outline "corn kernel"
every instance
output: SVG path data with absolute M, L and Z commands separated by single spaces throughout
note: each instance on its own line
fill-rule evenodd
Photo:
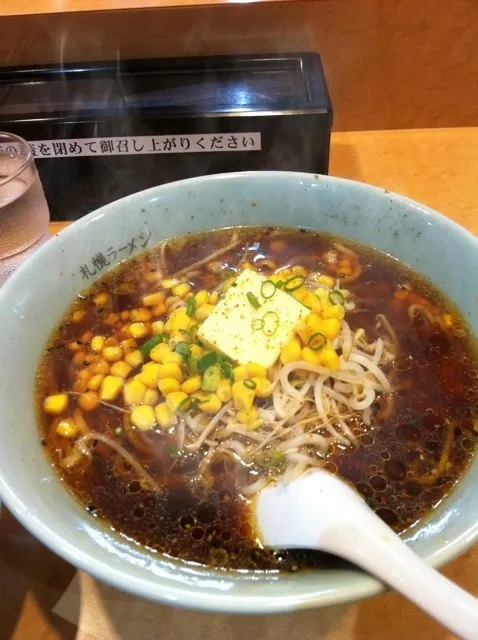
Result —
M 130 316 L 130 312 L 127 310 L 125 310 L 120 313 L 120 319 L 124 322 L 128 321 L 128 320 Z
M 242 381 L 248 377 L 247 371 L 245 365 L 239 365 L 233 369 L 233 374 L 235 383 L 236 382 L 238 382 Z
M 246 387 L 242 381 L 240 382 L 235 382 L 232 386 L 232 397 L 234 404 L 235 408 L 239 411 L 250 411 L 253 405 L 254 399 L 254 390 Z
M 146 269 L 143 275 L 144 280 L 149 283 L 158 283 L 162 278 L 162 274 L 161 272 L 154 263 L 150 263 L 146 265 Z
M 156 365 L 158 368 L 158 379 L 171 378 L 175 378 L 180 384 L 183 380 L 183 376 L 182 371 L 179 365 L 175 363 Z
M 175 392 L 180 390 L 181 388 L 179 381 L 174 378 L 164 378 L 159 380 L 157 384 L 159 390 L 163 396 L 167 396 L 170 393 Z
M 157 382 L 159 378 L 160 368 L 162 366 L 155 362 L 149 362 L 143 365 L 139 375 L 139 379 L 148 387 L 153 388 L 157 388 Z
M 88 380 L 87 387 L 88 389 L 93 391 L 97 391 L 100 387 L 104 377 L 103 374 L 95 374 Z
M 105 347 L 118 346 L 119 344 L 118 340 L 116 338 L 112 337 L 109 337 L 105 339 Z
M 312 364 L 317 365 L 321 364 L 320 356 L 318 351 L 315 351 L 309 347 L 304 347 L 301 352 L 301 359 Z
M 155 317 L 160 317 L 165 315 L 167 311 L 167 308 L 165 303 L 164 302 L 159 304 L 152 308 L 152 315 Z
M 200 391 L 195 392 L 192 394 L 192 398 L 196 399 L 200 402 L 204 402 L 208 399 L 209 395 L 209 392 L 202 390 L 198 390 Z
M 204 350 L 198 345 L 197 344 L 193 344 L 189 347 L 190 353 L 192 358 L 196 358 L 196 359 L 200 357 L 204 354 Z
M 174 278 L 164 278 L 161 284 L 163 288 L 166 289 L 170 289 L 178 285 L 180 281 Z
M 85 362 L 89 364 L 100 360 L 100 355 L 98 354 L 86 354 L 83 360 L 83 362 Z
M 98 395 L 93 391 L 88 391 L 78 397 L 78 403 L 81 409 L 85 411 L 93 411 L 99 406 L 100 402 Z
M 99 353 L 103 350 L 105 342 L 105 340 L 103 336 L 94 336 L 91 341 L 90 346 L 91 350 L 95 353 Z
M 108 374 L 110 370 L 110 366 L 108 362 L 103 359 L 98 360 L 100 361 L 95 362 L 90 365 L 90 370 L 95 374 L 100 374 L 104 375 Z
M 164 302 L 166 297 L 164 292 L 156 292 L 143 296 L 142 302 L 145 307 L 154 307 Z
M 147 405 L 154 406 L 158 403 L 160 399 L 160 395 L 157 389 L 155 389 L 147 388 L 145 393 L 143 402 Z
M 153 336 L 156 336 L 162 334 L 164 330 L 164 322 L 159 320 L 152 322 L 151 327 L 151 331 Z
M 290 339 L 285 345 L 280 356 L 280 359 L 283 365 L 285 365 L 291 362 L 299 360 L 301 355 L 301 347 L 298 341 L 294 339 Z
M 163 364 L 174 364 L 178 365 L 178 366 L 182 364 L 184 360 L 183 356 L 177 353 L 171 351 L 170 353 L 164 355 L 163 360 L 162 359 Z
M 332 341 L 339 335 L 340 331 L 340 321 L 335 318 L 331 318 L 322 320 L 322 329 L 320 332 L 325 335 L 328 340 Z
M 181 391 L 182 391 L 188 394 L 191 394 L 197 391 L 201 388 L 201 376 L 198 374 L 189 378 L 182 383 L 180 387 Z
M 270 248 L 272 252 L 277 253 L 284 251 L 286 247 L 285 242 L 282 240 L 273 240 L 271 241 L 270 242 Z
M 152 407 L 148 405 L 140 405 L 133 408 L 130 416 L 132 424 L 141 430 L 145 430 L 144 431 L 153 429 L 156 423 L 155 413 Z
M 171 411 L 168 407 L 165 402 L 158 404 L 155 408 L 155 413 L 156 419 L 158 423 L 161 427 L 165 428 L 169 427 L 173 425 L 176 419 L 175 413 Z
M 305 323 L 310 332 L 311 335 L 318 332 L 323 334 L 323 322 L 317 315 L 313 314 L 309 314 L 305 319 Z
M 232 397 L 232 386 L 230 381 L 222 379 L 219 383 L 218 387 L 216 391 L 216 394 L 222 403 L 226 403 L 230 401 Z
M 449 328 L 453 326 L 453 318 L 451 314 L 450 314 L 447 313 L 442 315 L 442 319 L 444 324 L 446 328 Z
M 107 325 L 108 326 L 113 326 L 119 322 L 120 318 L 119 314 L 111 313 L 103 320 L 103 323 Z
M 208 303 L 209 299 L 209 295 L 207 291 L 206 290 L 202 290 L 197 293 L 196 292 L 195 298 L 197 307 L 199 307 L 203 305 Z
M 339 366 L 339 358 L 337 354 L 332 347 L 326 346 L 319 352 L 320 364 L 325 367 L 333 371 L 337 370 Z
M 87 382 L 91 378 L 93 374 L 90 369 L 82 369 L 78 374 L 78 379 Z
M 181 283 L 171 289 L 172 294 L 179 297 L 184 298 L 186 294 L 190 292 L 191 290 L 191 286 L 187 283 Z
M 345 317 L 345 310 L 342 304 L 335 304 L 337 305 L 332 305 L 323 311 L 323 318 L 326 319 L 335 318 L 341 320 Z
M 147 388 L 144 383 L 139 380 L 134 379 L 127 382 L 124 387 L 123 391 L 123 395 L 125 403 L 129 405 L 135 405 L 143 403 L 144 398 Z
M 255 392 L 255 396 L 263 398 L 270 396 L 272 394 L 273 388 L 272 383 L 268 379 L 255 377 L 253 380 L 256 385 Z
M 144 308 L 140 308 L 136 309 L 132 309 L 130 313 L 130 317 L 133 322 L 149 322 L 152 318 L 152 314 L 151 310 Z
M 71 351 L 76 352 L 82 350 L 83 347 L 82 346 L 77 340 L 70 342 L 68 345 L 68 347 Z
M 76 351 L 72 359 L 72 363 L 77 364 L 82 364 L 87 354 L 84 350 L 79 350 L 81 351 Z
M 323 274 L 321 274 L 317 279 L 318 284 L 322 285 L 332 290 L 335 286 L 335 279 L 330 276 Z
M 329 306 L 331 306 L 329 299 L 329 293 L 328 289 L 320 288 L 315 291 L 315 295 L 318 300 L 318 302 L 322 311 L 326 310 Z
M 128 338 L 122 341 L 121 340 L 120 345 L 123 350 L 124 354 L 127 354 L 136 349 L 137 349 L 137 342 L 132 338 Z
M 180 330 L 188 331 L 191 323 L 191 319 L 187 316 L 185 307 L 180 307 L 172 312 L 165 326 L 165 331 L 182 331 Z
M 142 322 L 135 322 L 128 326 L 130 335 L 134 338 L 139 339 L 143 338 L 147 336 L 149 332 L 147 326 Z
M 253 406 L 251 409 L 238 411 L 237 416 L 238 420 L 243 424 L 248 426 L 250 430 L 251 429 L 256 428 L 262 423 L 258 419 L 257 411 Z
M 166 404 L 168 408 L 171 412 L 176 412 L 179 406 L 182 402 L 188 398 L 187 394 L 181 391 L 176 391 L 178 392 L 173 392 L 169 394 L 166 398 Z
M 135 350 L 125 355 L 124 359 L 127 364 L 134 369 L 144 363 L 144 357 L 140 350 Z
M 66 409 L 68 405 L 68 394 L 64 393 L 47 396 L 44 400 L 43 405 L 44 411 L 49 414 L 58 415 L 62 413 Z
M 211 291 L 213 292 L 209 293 L 209 304 L 212 305 L 216 305 L 218 301 L 219 295 L 218 291 Z
M 121 347 L 117 346 L 113 346 L 111 347 L 104 347 L 101 353 L 102 356 L 107 362 L 112 363 L 119 361 L 123 358 L 123 351 Z
M 133 369 L 130 365 L 123 361 L 118 361 L 112 365 L 110 371 L 111 375 L 120 377 L 121 378 L 126 379 Z
M 58 424 L 56 428 L 56 433 L 61 436 L 67 438 L 71 438 L 75 437 L 78 433 L 79 429 L 77 425 L 72 418 L 61 420 Z
M 246 364 L 246 371 L 247 377 L 251 378 L 256 377 L 263 378 L 267 378 L 267 369 L 256 363 L 250 362 Z
M 108 375 L 103 379 L 100 390 L 100 399 L 106 401 L 115 400 L 118 396 L 122 389 L 125 381 L 121 378 L 116 376 Z
M 77 393 L 82 393 L 86 392 L 87 388 L 87 383 L 81 380 L 77 380 L 73 383 L 72 387 L 72 391 L 76 392 Z
M 218 412 L 221 408 L 222 404 L 219 398 L 215 393 L 210 393 L 208 399 L 200 403 L 198 408 L 205 413 L 210 414 L 214 414 Z
M 347 259 L 341 259 L 338 264 L 338 268 L 337 270 L 339 275 L 342 276 L 347 276 L 351 274 L 352 273 L 352 269 L 350 265 L 350 261 Z
M 93 301 L 95 305 L 96 306 L 103 307 L 109 304 L 110 300 L 110 296 L 105 292 L 102 292 L 97 294 L 93 297 Z
M 204 304 L 199 307 L 196 311 L 196 318 L 201 321 L 205 321 L 214 310 L 214 306 L 211 304 Z
M 74 312 L 72 316 L 72 321 L 76 323 L 78 323 L 82 321 L 86 314 L 86 311 L 84 310 L 78 310 Z
M 151 349 L 150 354 L 150 358 L 154 361 L 159 363 L 163 363 L 163 359 L 168 355 L 172 353 L 171 349 L 167 343 L 159 343 Z

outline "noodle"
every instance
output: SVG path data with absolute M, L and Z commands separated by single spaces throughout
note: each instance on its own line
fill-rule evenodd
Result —
M 190 265 L 181 269 L 168 277 L 171 278 L 176 278 L 182 275 L 187 272 L 202 266 L 207 263 L 223 255 L 233 249 L 238 245 L 240 241 L 236 232 L 234 232 L 230 243 L 224 247 L 216 251 L 202 259 Z
M 138 474 L 146 480 L 155 491 L 159 491 L 159 486 L 136 459 L 121 445 L 102 433 L 93 431 L 82 436 L 75 442 L 75 450 L 83 456 L 91 456 L 91 451 L 86 446 L 87 441 L 97 440 L 108 446 L 125 459 Z

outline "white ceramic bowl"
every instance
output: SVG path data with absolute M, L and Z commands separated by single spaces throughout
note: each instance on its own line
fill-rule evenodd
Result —
M 116 587 L 150 599 L 186 607 L 218 611 L 264 613 L 327 605 L 362 598 L 379 592 L 383 587 L 373 578 L 355 570 L 304 571 L 297 574 L 268 576 L 209 570 L 166 560 L 158 555 L 149 554 L 111 534 L 66 491 L 48 463 L 38 437 L 33 398 L 36 368 L 47 338 L 76 294 L 121 260 L 138 253 L 165 238 L 218 227 L 240 225 L 295 225 L 323 230 L 372 245 L 408 263 L 450 294 L 478 336 L 478 240 L 455 224 L 427 208 L 402 197 L 366 185 L 328 177 L 299 174 L 266 172 L 214 176 L 184 181 L 147 190 L 110 204 L 75 223 L 40 249 L 0 290 L 0 493 L 8 507 L 37 538 L 73 564 Z M 478 536 L 478 513 L 475 490 L 478 485 L 478 456 L 455 492 L 436 509 L 423 525 L 407 536 L 414 549 L 436 567 L 465 550 Z M 103 256 L 111 265 L 102 267 Z

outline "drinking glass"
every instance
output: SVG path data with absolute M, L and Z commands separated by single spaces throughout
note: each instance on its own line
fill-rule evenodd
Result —
M 48 238 L 49 210 L 30 147 L 26 141 L 13 134 L 0 132 L 0 287 L 16 268 Z

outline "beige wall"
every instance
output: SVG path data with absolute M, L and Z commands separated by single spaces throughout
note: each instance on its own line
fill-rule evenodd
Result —
M 239 4 L 209 8 L 144 10 L 117 12 L 0 18 L 0 65 L 96 59 L 185 55 L 218 53 L 317 50 L 322 54 L 336 114 L 335 130 L 343 130 L 478 125 L 478 0 L 318 0 L 283 4 Z

